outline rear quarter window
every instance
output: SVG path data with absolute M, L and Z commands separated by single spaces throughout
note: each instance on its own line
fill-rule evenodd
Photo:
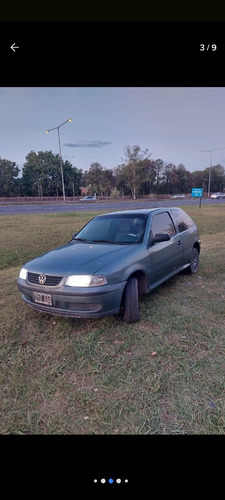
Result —
M 191 218 L 184 212 L 178 209 L 175 209 L 170 211 L 174 220 L 178 227 L 179 232 L 182 232 L 194 226 L 194 224 Z
M 154 215 L 152 221 L 150 235 L 151 238 L 154 238 L 157 233 L 160 233 L 167 234 L 171 237 L 175 235 L 176 231 L 175 230 L 174 224 L 170 215 L 168 212 L 161 212 L 161 213 Z

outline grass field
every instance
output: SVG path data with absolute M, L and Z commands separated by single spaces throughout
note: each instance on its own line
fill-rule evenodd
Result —
M 7 216 L 0 217 L 0 254 L 1 280 L 0 303 L 1 363 L 1 399 L 2 413 L 0 424 L 0 434 L 196 434 L 225 434 L 225 268 L 225 205 L 197 206 L 186 208 L 187 212 L 198 225 L 202 242 L 199 273 L 191 277 L 183 272 L 140 300 L 141 321 L 134 324 L 127 324 L 118 316 L 92 320 L 70 319 L 38 313 L 26 306 L 17 290 L 16 281 L 20 267 L 28 260 L 44 252 L 69 241 L 72 232 L 76 231 L 95 214 L 90 213 Z

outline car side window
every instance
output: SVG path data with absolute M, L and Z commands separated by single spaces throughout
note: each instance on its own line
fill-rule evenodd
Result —
M 182 232 L 188 229 L 194 225 L 192 219 L 184 212 L 178 209 L 173 209 L 171 210 L 172 216 L 173 218 L 178 227 L 179 232 Z
M 177 233 L 176 232 L 173 221 L 168 212 L 163 212 L 153 216 L 150 233 L 150 238 L 154 238 L 156 234 L 160 233 L 167 234 L 171 237 L 175 235 Z

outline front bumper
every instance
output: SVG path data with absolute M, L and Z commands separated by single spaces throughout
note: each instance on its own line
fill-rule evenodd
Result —
M 126 285 L 126 281 L 112 285 L 106 285 L 99 287 L 92 287 L 88 288 L 80 287 L 69 287 L 65 286 L 57 287 L 38 286 L 32 285 L 24 280 L 18 278 L 17 282 L 18 290 L 22 293 L 22 297 L 26 304 L 38 311 L 55 315 L 82 318 L 94 318 L 111 315 L 119 313 L 123 292 Z M 34 299 L 34 292 L 38 292 L 42 294 L 50 294 L 52 299 L 52 305 L 48 305 L 36 303 Z

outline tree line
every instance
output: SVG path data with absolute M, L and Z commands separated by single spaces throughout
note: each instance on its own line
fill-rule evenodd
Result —
M 210 175 L 210 192 L 225 191 L 225 169 L 222 165 L 218 164 L 211 167 L 211 173 L 209 166 L 203 170 L 189 172 L 182 163 L 177 166 L 172 163 L 167 163 L 160 159 L 152 159 L 148 149 L 143 150 L 137 145 L 133 146 L 124 146 L 124 153 L 125 157 L 121 164 L 111 168 L 104 168 L 99 162 L 91 163 L 89 170 L 85 171 L 74 166 L 68 161 L 62 161 L 66 196 L 79 196 L 83 194 L 95 194 L 101 196 L 107 196 L 116 197 L 132 195 L 134 199 L 139 195 L 161 194 L 166 195 L 172 195 L 176 193 L 189 194 L 194 187 L 203 188 L 203 192 L 207 192 Z M 42 151 L 36 152 L 32 150 L 26 157 L 22 170 L 21 176 L 19 176 L 20 171 L 16 163 L 9 160 L 0 158 L 0 197 L 32 196 L 41 198 L 45 196 L 63 196 L 60 160 L 60 156 L 49 151 Z

